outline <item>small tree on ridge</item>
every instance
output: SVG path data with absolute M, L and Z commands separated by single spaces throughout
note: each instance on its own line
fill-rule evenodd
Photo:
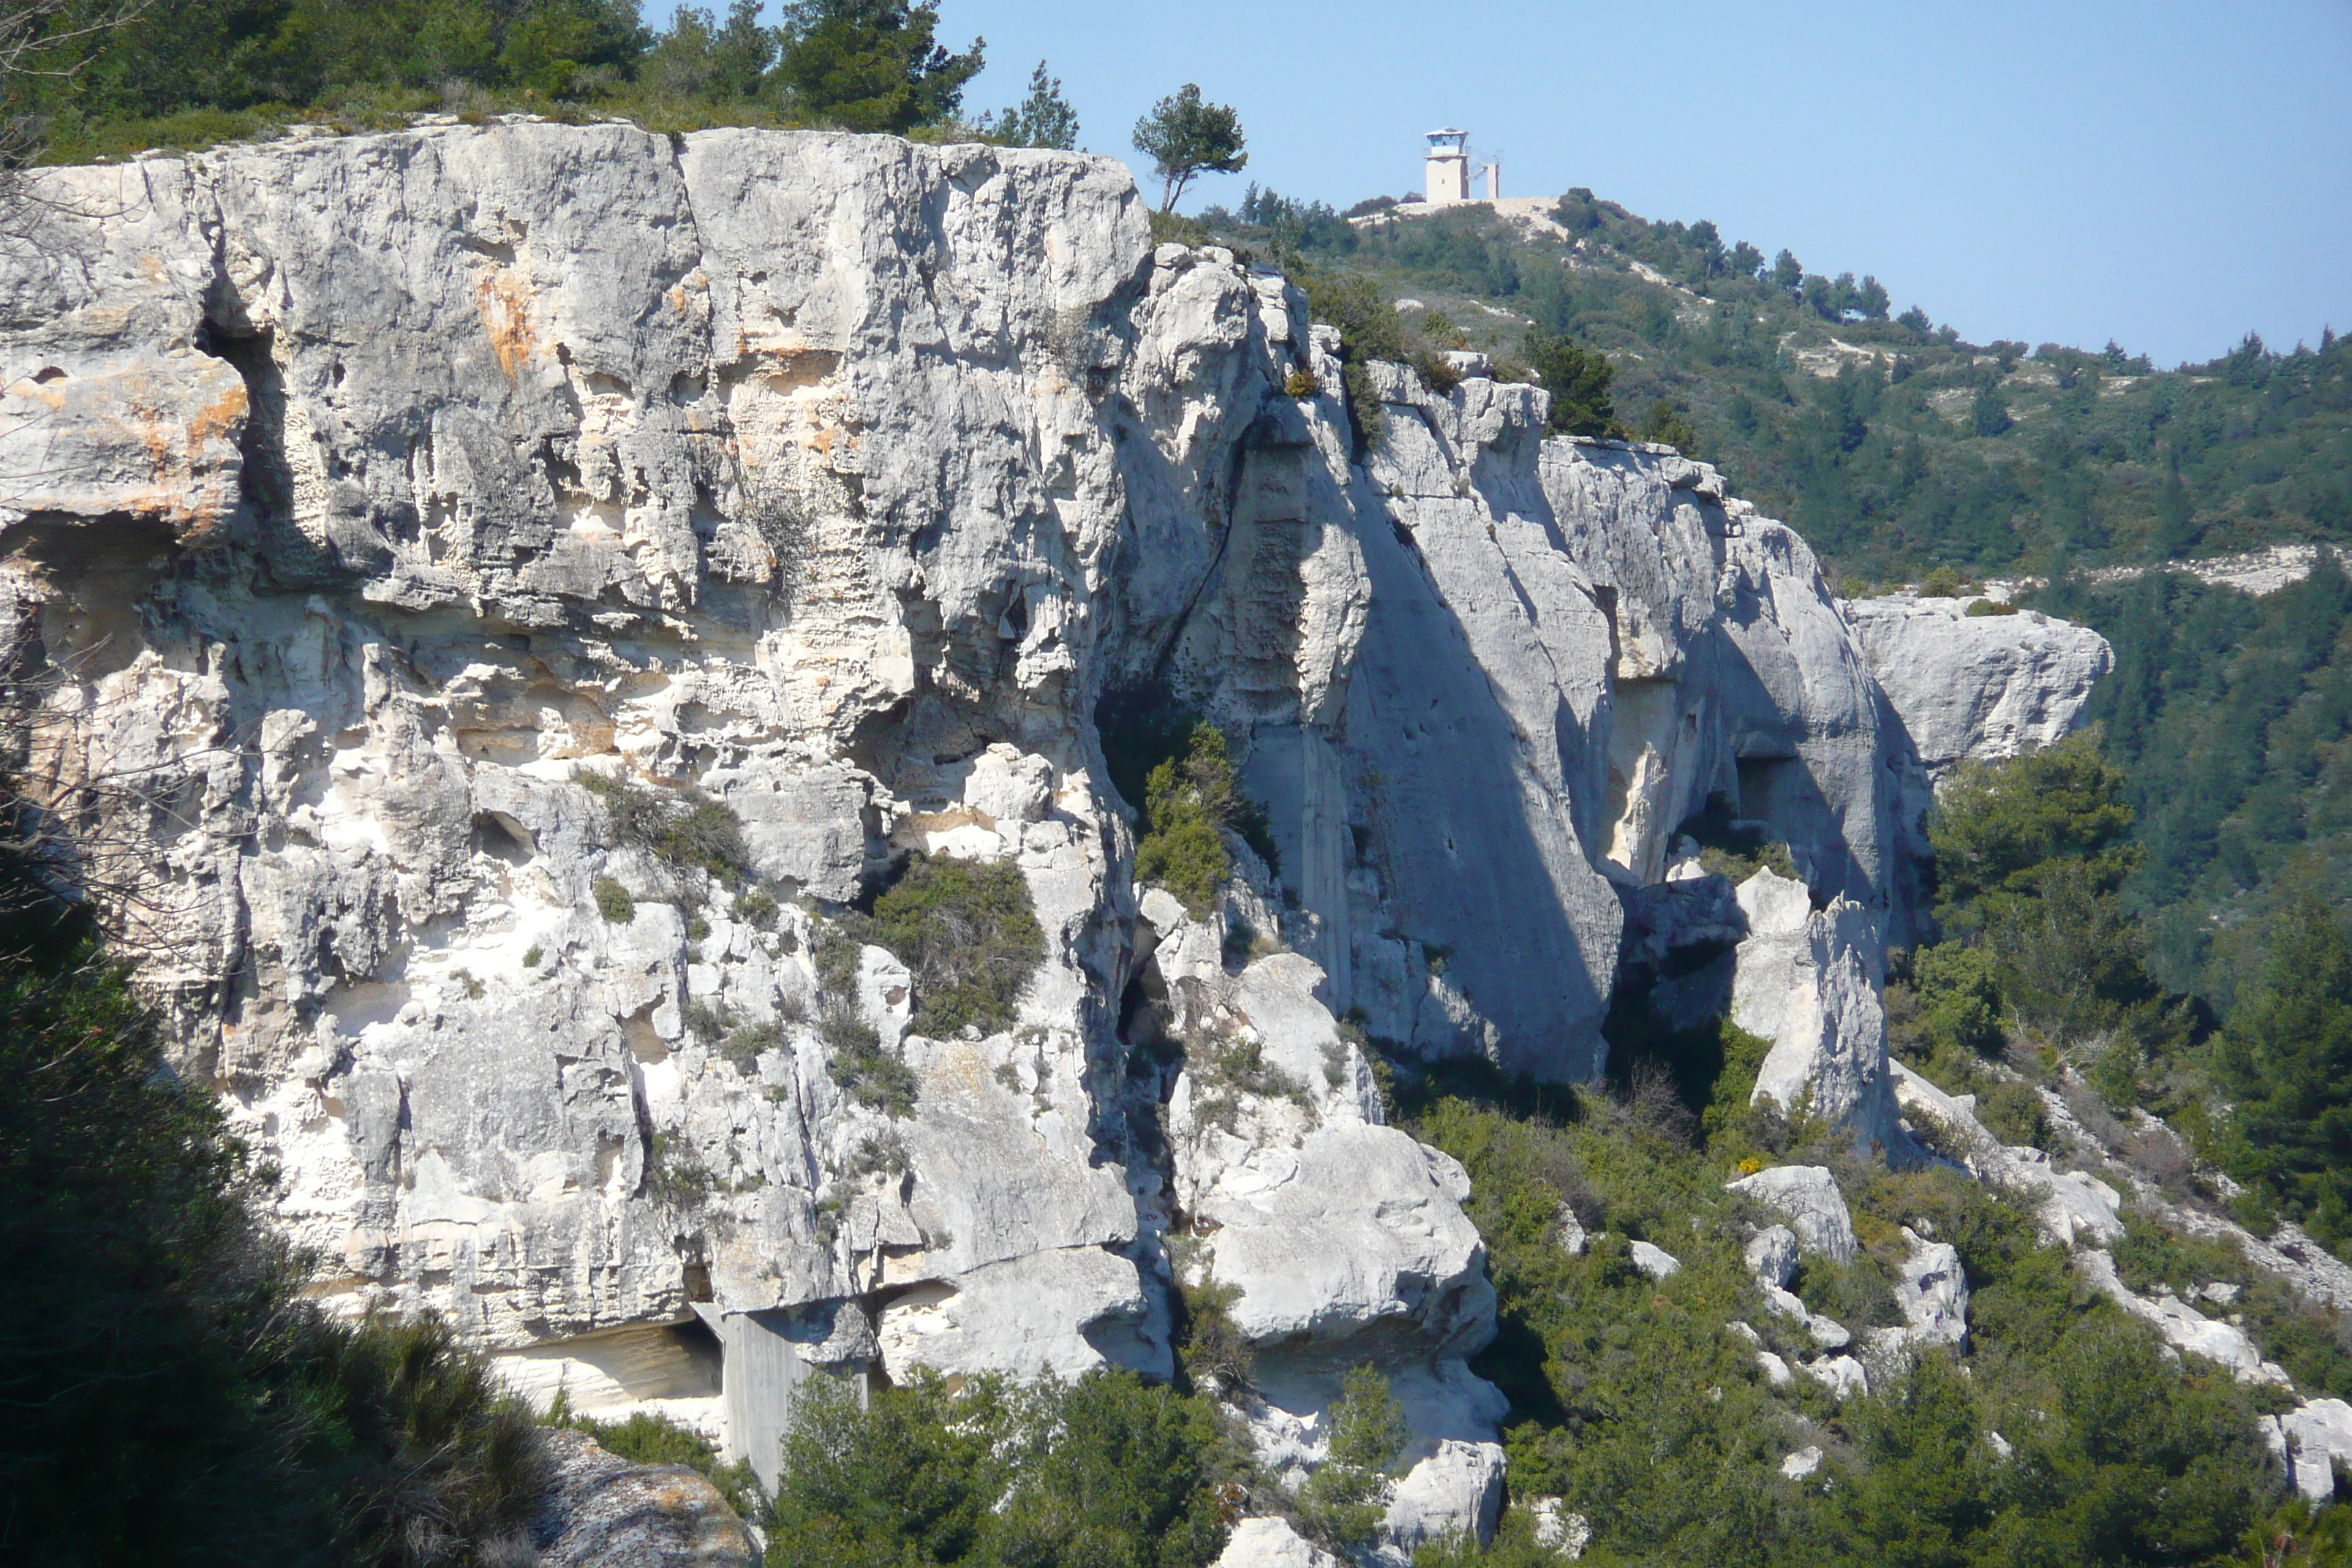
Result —
M 1199 86 L 1188 82 L 1177 93 L 1160 100 L 1135 127 L 1132 143 L 1153 161 L 1154 171 L 1163 179 L 1162 212 L 1171 212 L 1192 179 L 1203 172 L 1233 173 L 1241 170 L 1247 163 L 1244 134 L 1236 111 L 1230 106 L 1204 103 Z

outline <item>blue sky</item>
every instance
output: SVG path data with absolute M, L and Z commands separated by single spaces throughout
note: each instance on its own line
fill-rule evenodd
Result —
M 1188 80 L 1240 110 L 1252 156 L 1245 174 L 1204 178 L 1186 205 L 1237 201 L 1246 181 L 1337 205 L 1417 185 L 1422 132 L 1449 122 L 1473 132 L 1475 151 L 1502 153 L 1506 195 L 1553 194 L 1580 184 L 1656 220 L 1713 218 L 1727 238 L 1793 250 L 1810 271 L 1875 273 L 1902 307 L 1916 302 L 1975 342 L 2001 337 L 2098 346 L 2112 338 L 2166 364 L 2224 353 L 2249 329 L 2280 347 L 2352 326 L 2352 0 L 2242 0 L 2224 5 L 2158 3 L 1724 4 L 1694 0 L 1670 6 L 1530 0 L 1196 0 L 1149 5 L 1113 0 L 940 0 L 942 36 L 956 47 L 982 34 L 991 65 L 967 97 L 972 112 L 1016 100 L 1041 56 L 1063 79 L 1088 147 L 1138 163 L 1128 132 L 1152 100 Z

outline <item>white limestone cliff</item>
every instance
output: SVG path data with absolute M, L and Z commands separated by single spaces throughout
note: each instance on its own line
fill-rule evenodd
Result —
M 1749 920 L 1740 1013 L 1775 1037 L 1774 1092 L 1879 1139 L 1890 1115 L 1873 933 L 1903 916 L 1901 812 L 1883 680 L 1803 542 L 1668 449 L 1544 437 L 1545 394 L 1473 374 L 1445 395 L 1376 364 L 1388 437 L 1365 450 L 1340 402 L 1337 342 L 1283 279 L 1218 250 L 1153 246 L 1130 177 L 1108 159 L 813 132 L 647 132 L 518 121 L 284 141 L 42 174 L 42 228 L 0 264 L 0 641 L 41 702 L 35 756 L 173 1037 L 173 1061 L 288 1177 L 274 1217 L 329 1263 L 315 1289 L 337 1310 L 439 1310 L 525 1387 L 595 1408 L 656 1402 L 770 1467 L 795 1385 L 816 1371 L 1171 1369 L 1171 1283 L 1180 1265 L 1225 1287 L 1261 1369 L 1250 1417 L 1262 1449 L 1309 1465 L 1341 1371 L 1369 1358 L 1387 1370 L 1416 1434 L 1396 1539 L 1437 1520 L 1489 1526 L 1501 1397 L 1466 1369 L 1494 1317 L 1462 1168 L 1390 1126 L 1346 1016 L 1402 1061 L 1470 1053 L 1550 1079 L 1598 1073 L 1630 898 L 1664 878 L 1675 827 L 1715 795 L 1786 840 L 1808 886 Z M 815 952 L 829 919 L 912 849 L 1017 868 L 1048 950 L 1011 1030 L 935 1040 L 914 1030 L 910 975 L 879 947 L 856 955 L 856 1011 L 917 1083 L 904 1115 L 845 1092 L 820 1023 Z M 1277 847 L 1199 917 L 1133 881 L 1133 817 L 1108 783 L 1097 706 L 1149 694 L 1224 724 Z M 607 781 L 724 803 L 781 911 L 679 872 L 605 832 Z M 603 882 L 632 895 L 625 920 L 599 911 Z M 730 1055 L 709 1021 L 760 1031 Z M 1244 921 L 1271 951 L 1227 953 Z

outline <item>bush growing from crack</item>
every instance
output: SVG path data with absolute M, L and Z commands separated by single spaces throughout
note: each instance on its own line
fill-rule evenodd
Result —
M 902 1058 L 882 1047 L 878 1031 L 848 1003 L 828 1000 L 819 1017 L 818 1034 L 831 1048 L 828 1073 L 853 1100 L 896 1120 L 912 1115 L 919 1087 L 917 1077 Z
M 1391 1392 L 1386 1377 L 1366 1363 L 1345 1373 L 1342 1395 L 1328 1411 L 1331 1433 L 1328 1458 L 1299 1489 L 1300 1512 L 1308 1531 L 1335 1550 L 1351 1556 L 1367 1549 L 1377 1537 L 1384 1514 L 1385 1490 L 1395 1464 L 1411 1437 L 1402 1406 Z
M 759 1057 L 765 1052 L 781 1047 L 783 1043 L 782 1031 L 775 1022 L 744 1024 L 735 1028 L 726 1036 L 721 1050 L 725 1058 L 747 1079 L 756 1075 Z
M 1253 1385 L 1255 1360 L 1249 1342 L 1231 1314 L 1242 1297 L 1240 1287 L 1204 1277 L 1198 1285 L 1192 1282 L 1202 1242 L 1198 1237 L 1174 1234 L 1167 1241 L 1176 1290 L 1174 1336 L 1179 1363 L 1193 1388 L 1228 1397 Z
M 626 780 L 585 771 L 576 775 L 578 784 L 603 801 L 608 846 L 639 849 L 677 874 L 714 879 L 730 888 L 743 886 L 754 873 L 741 821 L 731 806 L 690 789 L 673 798 Z
M 907 965 L 913 983 L 911 1028 L 929 1037 L 946 1037 L 969 1025 L 993 1035 L 1017 1023 L 1019 998 L 1046 952 L 1026 879 L 1010 862 L 977 863 L 916 854 L 899 880 L 875 900 L 872 917 L 847 923 L 851 934 L 887 950 Z
M 1232 872 L 1223 831 L 1240 815 L 1230 749 L 1222 731 L 1203 721 L 1193 726 L 1183 759 L 1170 758 L 1152 769 L 1146 783 L 1146 831 L 1137 847 L 1135 864 L 1138 879 L 1167 887 L 1196 919 L 1207 917 Z
M 705 1199 L 715 1185 L 715 1179 L 690 1146 L 673 1135 L 655 1133 L 647 1144 L 644 1182 L 648 1197 L 673 1206 L 687 1206 Z
M 626 924 L 634 919 L 635 902 L 627 889 L 616 879 L 608 876 L 597 879 L 593 889 L 595 905 L 602 918 L 609 923 Z

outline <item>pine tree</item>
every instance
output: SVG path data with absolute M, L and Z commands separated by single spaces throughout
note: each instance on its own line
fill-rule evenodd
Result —
M 2300 1222 L 2338 1253 L 2352 1252 L 2352 931 L 2317 899 L 2308 899 L 2276 925 L 2258 990 L 2234 1009 L 2216 1048 L 2216 1075 L 2223 1093 L 2233 1100 L 2223 1136 L 2225 1161 L 2232 1175 L 2253 1190 L 2255 1204 Z

